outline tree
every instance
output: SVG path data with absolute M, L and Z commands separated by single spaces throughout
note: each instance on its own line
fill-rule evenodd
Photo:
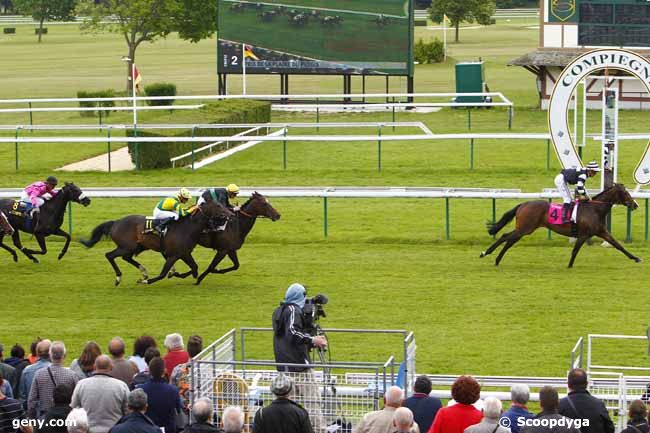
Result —
M 475 22 L 484 25 L 489 25 L 491 16 L 495 13 L 495 0 L 434 0 L 429 11 L 432 21 L 439 22 L 443 21 L 443 15 L 446 15 L 455 29 L 455 42 L 459 42 L 459 25 L 462 21 L 470 23 Z
M 74 13 L 76 0 L 14 0 L 14 7 L 21 13 L 25 15 L 31 15 L 33 19 L 39 22 L 38 42 L 42 42 L 43 26 L 44 21 L 70 20 L 74 19 Z
M 190 40 L 194 42 L 212 35 L 216 29 L 216 2 L 199 0 L 102 0 L 98 3 L 94 0 L 84 0 L 77 9 L 77 13 L 87 17 L 82 26 L 85 31 L 96 32 L 106 30 L 123 35 L 128 48 L 127 77 L 126 89 L 128 95 L 132 93 L 131 77 L 133 64 L 136 58 L 136 51 L 139 45 L 144 42 L 153 42 L 160 38 L 164 38 L 173 31 L 178 31 L 181 38 Z

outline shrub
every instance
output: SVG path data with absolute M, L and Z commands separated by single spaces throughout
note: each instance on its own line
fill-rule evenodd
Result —
M 48 33 L 48 28 L 41 28 L 43 29 L 36 28 L 35 31 L 35 35 L 43 34 L 43 35 Z
M 414 57 L 417 62 L 421 64 L 442 62 L 444 59 L 444 47 L 443 42 L 436 38 L 431 42 L 424 42 L 422 39 L 418 40 L 414 47 Z
M 202 108 L 195 110 L 179 110 L 159 116 L 156 120 L 157 123 L 211 124 L 265 123 L 270 122 L 271 112 L 271 105 L 267 102 L 248 100 L 229 100 L 215 103 L 208 103 Z M 132 142 L 128 145 L 132 160 L 140 169 L 148 169 L 167 168 L 172 166 L 170 158 L 191 151 L 193 144 L 195 149 L 209 143 L 173 142 L 156 142 L 138 143 Z M 194 130 L 194 136 L 231 136 L 246 130 L 241 128 L 213 129 L 206 128 Z M 152 130 L 137 130 L 138 137 L 156 137 L 169 136 L 169 132 L 162 132 L 158 133 Z M 181 160 L 176 162 L 176 166 L 183 166 L 191 163 L 191 155 Z M 176 136 L 192 136 L 191 128 L 178 132 Z M 226 149 L 227 143 L 213 147 L 212 152 Z M 206 157 L 206 151 L 195 153 L 196 160 Z M 136 136 L 135 132 L 131 129 L 126 131 L 126 135 L 130 137 Z
M 177 92 L 176 86 L 171 83 L 153 83 L 153 84 L 146 86 L 144 90 L 146 96 L 176 96 Z M 174 105 L 175 100 L 171 99 L 169 100 L 148 100 L 147 104 L 151 106 L 159 106 Z
M 104 89 L 106 90 L 92 91 L 77 91 L 77 98 L 111 98 L 115 97 L 115 91 L 112 89 Z M 115 101 L 79 101 L 79 106 L 83 108 L 96 107 L 115 107 Z M 86 117 L 91 117 L 98 115 L 98 111 L 88 110 L 90 111 L 81 111 L 79 115 Z M 112 110 L 102 111 L 102 116 L 108 116 Z
M 15 34 L 16 32 L 16 28 L 14 27 L 6 27 L 3 29 L 3 33 L 6 34 Z
M 414 21 L 414 25 L 415 27 L 422 26 L 427 26 L 427 24 L 428 24 L 426 19 L 417 19 L 415 20 Z

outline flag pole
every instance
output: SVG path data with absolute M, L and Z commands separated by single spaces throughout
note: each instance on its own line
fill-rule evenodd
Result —
M 246 51 L 246 45 L 242 43 L 242 59 L 243 79 L 243 95 L 246 95 L 246 54 L 245 49 Z
M 444 46 L 443 53 L 444 51 L 443 57 L 443 61 L 446 61 L 447 55 L 447 35 L 446 30 L 447 32 L 446 25 L 447 19 L 446 14 L 443 14 L 443 42 Z
M 134 128 L 136 128 L 137 124 L 137 113 L 136 92 L 136 86 L 135 82 L 136 80 L 135 73 L 136 67 L 134 61 L 132 61 L 132 77 L 131 75 L 132 83 L 133 107 L 133 120 Z

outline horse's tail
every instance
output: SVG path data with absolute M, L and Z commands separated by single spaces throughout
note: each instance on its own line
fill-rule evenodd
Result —
M 488 233 L 491 235 L 495 235 L 497 233 L 515 217 L 517 211 L 521 204 L 519 204 L 510 210 L 503 214 L 503 215 L 499 221 L 495 223 L 489 221 L 487 224 Z
M 103 236 L 108 236 L 115 222 L 116 221 L 108 221 L 99 225 L 92 231 L 91 238 L 88 240 L 82 238 L 79 242 L 88 248 L 93 247 L 96 243 L 100 241 Z

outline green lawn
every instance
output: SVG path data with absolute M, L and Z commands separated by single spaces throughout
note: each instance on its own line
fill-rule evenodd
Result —
M 166 280 L 149 287 L 136 286 L 137 271 L 120 261 L 125 276 L 121 287 L 113 287 L 113 273 L 103 254 L 114 247 L 106 241 L 87 251 L 75 242 L 61 263 L 55 259 L 62 242 L 50 240 L 50 252 L 37 267 L 22 258 L 15 266 L 5 253 L 0 254 L 0 270 L 13 290 L 0 307 L 4 322 L 0 340 L 6 346 L 18 341 L 27 344 L 37 335 L 65 340 L 74 358 L 86 340 L 95 339 L 103 346 L 116 334 L 128 339 L 147 332 L 161 340 L 167 332 L 201 333 L 208 342 L 235 326 L 270 326 L 270 314 L 290 283 L 298 280 L 331 297 L 325 327 L 400 328 L 414 330 L 418 344 L 418 371 L 434 373 L 561 375 L 566 371 L 569 352 L 578 337 L 591 332 L 642 335 L 646 326 L 646 264 L 635 265 L 618 252 L 595 245 L 584 248 L 573 271 L 566 271 L 571 246 L 555 235 L 549 242 L 543 230 L 515 246 L 497 269 L 492 257 L 480 260 L 477 255 L 492 242 L 483 226 L 492 216 L 490 200 L 450 200 L 451 240 L 445 240 L 444 200 L 333 199 L 329 201 L 329 237 L 323 237 L 323 202 L 319 199 L 277 199 L 272 202 L 283 215 L 279 222 L 260 221 L 240 253 L 242 268 L 235 273 L 210 277 L 198 288 L 189 280 Z M 184 169 L 123 173 L 58 173 L 62 180 L 73 180 L 82 187 L 99 186 L 222 185 L 233 181 L 245 186 L 304 186 L 384 185 L 516 188 L 534 192 L 550 186 L 559 166 L 553 154 L 547 171 L 545 141 L 486 140 L 475 143 L 475 170 L 469 171 L 469 143 L 465 141 L 383 143 L 381 172 L 377 172 L 377 143 L 289 143 L 287 171 L 282 168 L 282 143 L 266 143 L 195 172 Z M 41 45 L 36 43 L 30 27 L 19 27 L 16 36 L 0 35 L 0 49 L 12 66 L 3 69 L 1 97 L 72 97 L 78 89 L 123 88 L 123 42 L 118 35 L 80 35 L 73 26 L 51 26 Z M 491 90 L 502 92 L 516 103 L 513 132 L 546 132 L 546 113 L 537 110 L 534 77 L 523 69 L 506 67 L 505 62 L 537 46 L 536 20 L 514 20 L 483 29 L 462 29 L 460 44 L 450 44 L 447 63 L 416 66 L 416 91 L 453 92 L 454 62 L 482 57 L 486 64 L 486 78 Z M 172 36 L 139 49 L 137 62 L 146 83 L 166 80 L 177 84 L 182 95 L 215 93 L 215 39 L 191 45 Z M 14 171 L 14 145 L 0 145 L 0 187 L 21 187 L 66 163 L 104 152 L 107 145 L 20 145 L 20 171 Z M 134 213 L 150 213 L 156 199 L 120 200 L 95 199 L 89 208 L 73 207 L 73 237 L 77 240 L 103 221 Z M 467 131 L 465 110 L 445 109 L 432 114 L 398 113 L 397 120 L 423 122 L 436 133 Z M 333 349 L 335 359 L 376 360 L 388 357 L 385 345 L 353 338 L 336 340 Z M 291 93 L 340 92 L 341 80 L 318 77 L 291 77 Z M 506 131 L 506 112 L 497 109 L 472 112 L 472 131 Z M 648 260 L 650 245 L 644 241 L 644 206 L 634 213 L 630 250 Z M 621 180 L 631 183 L 631 171 L 645 144 L 625 142 L 620 164 Z M 391 121 L 390 112 L 379 114 L 322 114 L 321 121 Z M 646 113 L 626 112 L 621 114 L 620 132 L 645 132 Z M 35 116 L 36 123 L 92 123 L 98 120 L 67 113 Z M 610 347 L 599 362 L 628 357 L 643 363 L 648 359 L 626 346 Z M 249 80 L 249 92 L 274 92 L 276 77 L 254 77 Z M 314 122 L 314 114 L 274 113 L 273 121 Z M 625 236 L 625 208 L 614 212 L 614 235 L 622 240 Z M 161 256 L 147 251 L 141 258 L 151 272 L 162 267 Z M 25 115 L 0 115 L 0 124 L 27 124 Z M 417 28 L 416 38 L 441 37 L 441 31 Z M 194 254 L 203 269 L 213 253 L 200 249 Z M 383 79 L 368 80 L 367 91 L 384 91 Z M 599 129 L 599 113 L 589 113 L 589 131 Z M 498 215 L 515 205 L 516 201 L 498 201 Z M 114 113 L 110 122 L 129 122 L 129 113 Z M 589 142 L 584 159 L 597 157 L 598 147 Z M 404 82 L 395 79 L 390 90 L 403 90 Z M 231 79 L 230 92 L 239 92 L 239 80 Z M 155 122 L 157 114 L 141 114 L 146 121 Z M 360 80 L 354 80 L 354 90 L 360 91 Z M 366 128 L 354 133 L 375 133 Z

